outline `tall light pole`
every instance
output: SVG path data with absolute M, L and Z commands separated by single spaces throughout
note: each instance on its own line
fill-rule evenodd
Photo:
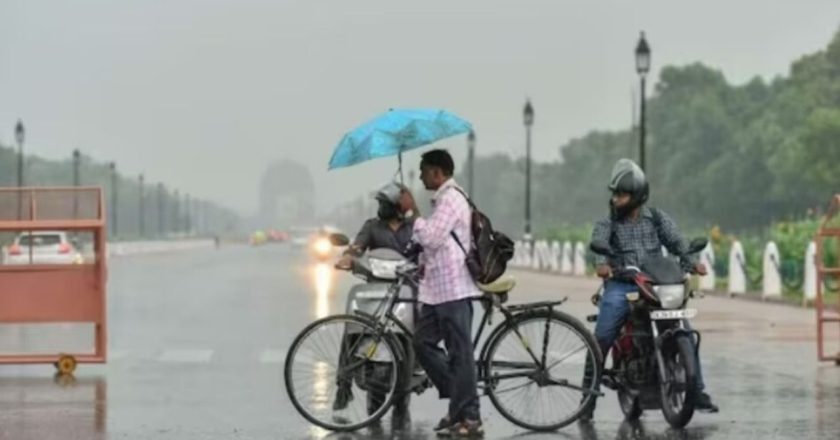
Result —
M 175 189 L 172 196 L 174 206 L 173 206 L 171 215 L 172 219 L 172 229 L 174 233 L 179 234 L 181 225 L 180 206 L 181 199 L 179 190 Z
M 80 187 L 80 170 L 81 154 L 78 149 L 74 149 L 72 154 L 73 170 L 73 187 Z M 78 219 L 78 193 L 74 193 L 73 213 L 74 219 Z
M 111 162 L 109 165 L 111 175 L 111 233 L 112 237 L 116 237 L 118 232 L 118 182 L 116 164 L 115 162 Z
M 190 236 L 192 231 L 192 213 L 193 207 L 191 195 L 187 194 L 185 196 L 185 204 L 186 208 L 185 213 L 185 219 L 186 225 L 185 230 L 187 235 Z
M 15 138 L 18 146 L 17 163 L 17 187 L 19 188 L 23 187 L 24 180 L 23 171 L 23 147 L 25 140 L 25 128 L 21 120 L 18 121 L 15 127 Z M 23 208 L 23 196 L 19 191 L 17 195 L 18 203 L 18 220 L 22 220 Z
M 138 178 L 139 194 L 138 202 L 139 208 L 138 226 L 140 238 L 145 238 L 145 222 L 146 218 L 145 213 L 145 178 L 143 174 L 140 174 Z
M 526 130 L 526 172 L 525 205 L 525 234 L 524 239 L 528 242 L 532 241 L 531 196 L 531 130 L 534 120 L 534 110 L 529 99 L 527 100 L 523 112 L 523 119 Z
M 17 144 L 18 148 L 17 163 L 17 188 L 23 187 L 24 183 L 23 156 L 23 150 L 25 139 L 25 128 L 21 120 L 18 121 L 15 127 L 15 137 Z
M 645 91 L 646 81 L 646 77 L 650 69 L 651 61 L 651 53 L 650 48 L 645 38 L 644 32 L 642 32 L 636 47 L 635 52 L 636 70 L 640 77 L 641 86 L 640 95 L 640 113 L 639 134 L 640 149 L 639 156 L 639 164 L 643 171 L 646 169 L 646 143 L 646 96 Z
M 474 190 L 474 168 L 475 152 L 476 136 L 474 131 L 470 130 L 467 137 L 468 153 L 468 193 L 471 198 L 475 199 Z
M 165 233 L 164 228 L 164 187 L 162 183 L 157 183 L 157 202 L 158 206 L 157 213 L 157 227 L 158 235 L 162 237 Z

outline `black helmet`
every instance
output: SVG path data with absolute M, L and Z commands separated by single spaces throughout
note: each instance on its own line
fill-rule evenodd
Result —
M 610 181 L 608 188 L 613 194 L 622 193 L 630 195 L 630 203 L 619 212 L 617 214 L 622 217 L 632 211 L 646 203 L 649 197 L 649 185 L 643 170 L 636 163 L 629 159 L 620 159 L 613 168 Z
M 405 187 L 398 183 L 392 182 L 379 189 L 375 195 L 375 198 L 379 204 L 377 215 L 381 220 L 391 220 L 403 217 L 399 206 L 401 194 Z

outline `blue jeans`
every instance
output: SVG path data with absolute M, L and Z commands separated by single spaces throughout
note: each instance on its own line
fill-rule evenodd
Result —
M 600 302 L 598 318 L 595 329 L 595 336 L 605 358 L 620 334 L 622 328 L 630 312 L 630 306 L 625 294 L 632 292 L 638 292 L 639 288 L 634 284 L 609 280 L 605 282 L 604 291 Z M 697 382 L 698 390 L 702 391 L 705 387 L 698 354 L 697 359 Z M 691 325 L 686 320 L 686 325 L 689 330 Z

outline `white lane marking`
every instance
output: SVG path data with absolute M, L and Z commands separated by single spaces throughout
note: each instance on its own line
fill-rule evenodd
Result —
M 269 364 L 281 364 L 285 362 L 285 360 L 287 349 L 283 348 L 281 349 L 268 349 L 264 350 L 260 353 L 259 360 L 260 363 Z
M 214 353 L 214 350 L 204 349 L 186 349 L 182 350 L 166 350 L 156 359 L 160 362 L 171 363 L 205 363 L 210 362 Z

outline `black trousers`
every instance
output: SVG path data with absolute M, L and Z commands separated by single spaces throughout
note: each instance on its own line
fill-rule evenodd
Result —
M 422 304 L 414 338 L 414 345 L 417 359 L 439 392 L 441 398 L 450 398 L 448 417 L 455 421 L 461 421 L 465 419 L 480 420 L 480 415 L 474 349 L 472 338 L 473 307 L 471 298 L 435 305 Z M 438 345 L 441 340 L 445 343 L 446 351 L 442 350 Z

